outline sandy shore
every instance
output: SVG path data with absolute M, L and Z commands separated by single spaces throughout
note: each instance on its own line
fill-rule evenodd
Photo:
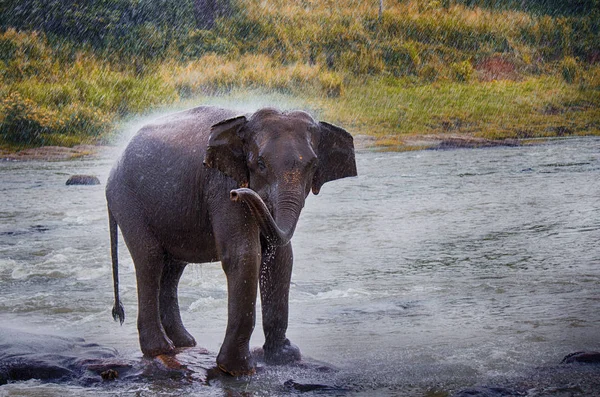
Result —
M 45 146 L 37 148 L 31 148 L 22 150 L 15 152 L 0 150 L 0 160 L 5 161 L 29 161 L 34 160 L 51 161 L 70 160 L 88 156 L 94 156 L 112 148 L 107 146 L 83 145 L 78 145 L 71 148 L 67 147 L 51 146 Z

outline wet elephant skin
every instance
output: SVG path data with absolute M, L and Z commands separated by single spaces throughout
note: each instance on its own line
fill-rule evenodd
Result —
M 233 375 L 253 374 L 255 364 L 249 349 L 249 342 L 255 323 L 255 306 L 259 284 L 262 307 L 265 361 L 271 364 L 289 363 L 300 360 L 300 350 L 285 337 L 288 324 L 288 297 L 293 258 L 290 240 L 309 191 L 317 195 L 324 183 L 357 174 L 352 136 L 343 129 L 324 122 L 317 122 L 309 114 L 300 111 L 284 112 L 266 108 L 249 115 L 240 115 L 234 111 L 211 107 L 199 107 L 166 117 L 144 127 L 134 136 L 111 172 L 106 189 L 109 217 L 115 286 L 115 305 L 112 317 L 124 321 L 124 309 L 118 296 L 117 257 L 117 231 L 119 227 L 135 265 L 138 291 L 138 327 L 141 350 L 147 357 L 171 353 L 177 348 L 195 346 L 196 341 L 184 327 L 180 316 L 177 295 L 178 283 L 186 264 L 220 261 L 227 277 L 228 299 L 228 320 L 225 337 L 217 359 L 218 368 Z

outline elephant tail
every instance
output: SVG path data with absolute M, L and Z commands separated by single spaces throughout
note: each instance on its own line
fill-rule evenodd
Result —
M 119 296 L 118 264 L 118 225 L 110 209 L 108 211 L 111 248 L 112 267 L 113 273 L 114 292 L 115 298 L 112 314 L 114 321 L 119 320 L 121 325 L 123 324 L 125 317 L 125 313 L 124 308 Z

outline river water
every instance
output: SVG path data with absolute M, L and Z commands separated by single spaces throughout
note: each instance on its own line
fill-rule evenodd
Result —
M 304 369 L 270 368 L 250 380 L 228 384 L 123 383 L 109 388 L 29 381 L 0 386 L 0 395 L 239 395 L 276 395 L 280 384 L 291 378 L 299 382 L 332 384 L 348 390 L 329 394 L 444 396 L 469 386 L 518 383 L 525 374 L 547 372 L 528 385 L 529 395 L 592 395 L 599 382 L 586 373 L 571 375 L 568 384 L 552 368 L 569 352 L 600 349 L 600 138 L 577 138 L 521 147 L 396 153 L 357 152 L 358 177 L 325 184 L 319 196 L 308 198 L 293 240 L 295 255 L 288 336 L 300 347 L 307 360 L 338 368 L 335 372 L 324 374 Z M 110 312 L 113 299 L 107 215 L 105 210 L 104 183 L 118 153 L 117 149 L 99 158 L 54 162 L 0 162 L 0 326 L 35 332 L 78 337 L 117 349 L 125 357 L 139 357 L 136 324 L 136 293 L 133 265 L 121 239 L 121 293 L 127 316 L 123 327 L 112 321 Z M 224 275 L 218 264 L 188 265 L 179 289 L 183 320 L 199 345 L 217 352 L 226 326 L 226 292 Z M 103 182 L 101 186 L 64 186 L 71 174 L 94 174 Z M 259 314 L 252 346 L 263 344 Z

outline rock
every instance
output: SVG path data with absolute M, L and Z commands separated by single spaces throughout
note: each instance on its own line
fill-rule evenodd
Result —
M 99 185 L 100 183 L 99 179 L 95 176 L 89 175 L 73 175 L 67 180 L 66 185 Z
M 104 381 L 110 381 L 115 380 L 119 378 L 118 372 L 116 370 L 112 369 L 108 369 L 100 373 L 100 375 Z
M 453 397 L 515 397 L 526 396 L 528 393 L 509 389 L 502 387 L 473 387 L 475 388 L 464 389 L 453 395 Z
M 75 384 L 85 386 L 95 385 L 101 382 L 128 381 L 141 381 L 163 379 L 182 379 L 204 383 L 209 379 L 228 377 L 215 368 L 216 355 L 200 347 L 180 349 L 173 355 L 163 355 L 152 358 L 123 358 L 115 349 L 88 342 L 81 338 L 37 334 L 24 331 L 0 327 L 0 385 L 11 382 L 35 379 L 45 382 Z
M 593 351 L 589 352 L 581 351 L 579 352 L 572 353 L 564 357 L 561 363 L 566 364 L 576 363 L 595 364 L 600 364 L 600 352 Z
M 18 236 L 30 234 L 35 233 L 41 233 L 46 232 L 50 230 L 50 228 L 44 225 L 32 225 L 27 228 L 28 229 L 23 229 L 11 230 L 3 232 L 0 232 L 0 236 Z
M 82 384 L 90 384 L 102 380 L 101 374 L 107 371 L 112 371 L 125 374 L 134 368 L 134 363 L 123 359 L 118 356 L 116 350 L 91 343 L 86 343 L 84 339 L 78 338 L 68 338 L 51 335 L 41 335 L 12 329 L 0 328 L 0 385 L 13 381 L 23 381 L 31 379 L 54 382 L 76 382 Z
M 291 379 L 283 383 L 284 387 L 290 390 L 298 391 L 302 393 L 307 392 L 318 391 L 323 392 L 327 391 L 328 392 L 347 392 L 350 390 L 335 386 L 320 384 L 305 384 L 296 382 Z

